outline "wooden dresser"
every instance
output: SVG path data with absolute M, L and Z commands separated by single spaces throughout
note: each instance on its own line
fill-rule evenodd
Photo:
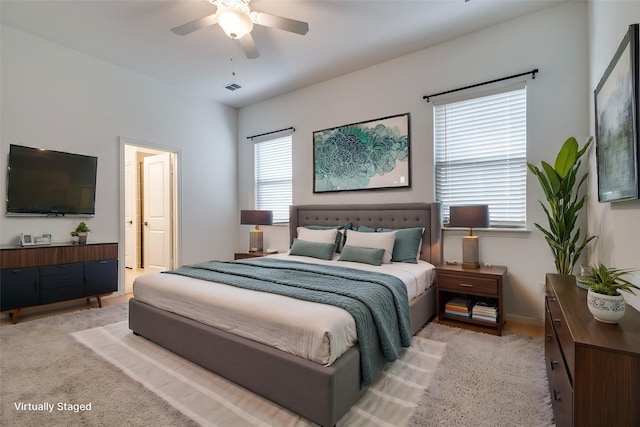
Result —
M 545 330 L 545 357 L 555 421 L 558 426 L 598 426 L 635 427 L 640 426 L 640 313 L 628 305 L 623 319 L 616 325 L 606 324 L 595 320 L 588 309 L 586 301 L 587 291 L 576 286 L 574 276 L 547 274 L 546 279 Z
M 78 245 L 64 243 L 41 246 L 0 246 L 0 312 L 10 312 L 13 324 L 17 322 L 21 309 L 75 299 L 96 297 L 98 306 L 102 306 L 101 297 L 118 291 L 118 243 L 94 243 Z

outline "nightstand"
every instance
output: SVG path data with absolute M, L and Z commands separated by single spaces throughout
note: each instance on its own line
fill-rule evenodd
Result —
M 273 252 L 258 251 L 254 252 L 238 252 L 234 253 L 234 260 L 237 260 L 251 258 L 262 257 L 270 255 L 271 255 L 279 253 L 277 251 Z
M 505 323 L 503 304 L 503 283 L 506 279 L 507 267 L 497 266 L 474 268 L 464 268 L 460 265 L 444 265 L 436 268 L 436 307 L 439 323 L 500 336 Z M 494 322 L 489 314 L 493 310 L 498 312 Z M 481 303 L 474 311 L 473 309 L 476 303 Z M 467 315 L 464 306 L 469 310 Z

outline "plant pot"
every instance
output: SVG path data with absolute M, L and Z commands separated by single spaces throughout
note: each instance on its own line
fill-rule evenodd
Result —
M 79 242 L 79 236 L 71 236 L 71 243 L 74 244 L 78 244 Z
M 78 244 L 85 244 L 87 243 L 87 239 L 88 233 L 79 233 L 79 237 L 78 235 L 79 240 Z
M 615 324 L 624 316 L 625 308 L 625 303 L 623 295 L 611 296 L 592 292 L 589 288 L 587 296 L 587 304 L 590 311 L 596 320 L 606 323 Z

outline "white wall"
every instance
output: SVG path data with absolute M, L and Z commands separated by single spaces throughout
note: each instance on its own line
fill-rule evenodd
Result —
M 253 150 L 246 136 L 291 126 L 296 128 L 293 139 L 294 179 L 293 202 L 298 204 L 397 202 L 429 202 L 434 200 L 432 105 L 421 98 L 425 95 L 538 68 L 541 72 L 528 84 L 528 160 L 537 164 L 543 159 L 553 161 L 560 146 L 570 135 L 584 142 L 589 132 L 587 78 L 587 5 L 582 2 L 570 2 L 477 32 L 468 36 L 241 109 L 239 113 L 238 139 L 239 205 L 244 209 L 253 207 Z M 312 131 L 407 112 L 411 113 L 411 157 L 412 165 L 411 190 L 312 194 Z M 527 212 L 529 232 L 520 233 L 494 232 L 480 233 L 482 262 L 508 266 L 510 282 L 504 287 L 507 318 L 541 324 L 543 317 L 543 298 L 538 285 L 544 281 L 545 272 L 555 271 L 551 254 L 541 234 L 534 229 L 533 223 L 547 220 L 537 203 L 543 196 L 534 177 L 528 176 Z M 288 246 L 288 228 L 265 226 L 265 246 L 286 250 Z M 445 232 L 444 247 L 445 260 L 461 260 L 461 233 Z M 240 229 L 238 249 L 245 249 L 248 229 Z
M 590 158 L 590 169 L 595 172 L 590 176 L 589 185 L 588 228 L 590 234 L 600 236 L 590 256 L 590 263 L 603 263 L 608 266 L 620 268 L 633 268 L 640 269 L 640 200 L 609 203 L 597 203 L 597 190 L 596 159 L 595 152 L 592 152 Z M 589 40 L 589 76 L 590 112 L 589 116 L 591 133 L 595 135 L 595 119 L 593 93 L 603 74 L 612 59 L 630 24 L 640 23 L 640 4 L 635 1 L 596 1 L 590 3 L 588 12 Z M 624 295 L 627 301 L 640 312 L 640 291 L 636 291 L 637 296 Z M 632 281 L 640 287 L 640 273 L 636 273 Z
M 92 232 L 89 239 L 96 241 L 118 241 L 120 229 L 120 160 L 119 136 L 160 146 L 180 148 L 181 194 L 181 263 L 192 263 L 214 258 L 230 259 L 237 244 L 237 197 L 236 166 L 237 110 L 180 91 L 171 86 L 2 25 L 1 42 L 2 55 L 1 72 L 1 142 L 0 169 L 6 170 L 9 144 L 20 144 L 98 156 L 96 215 L 86 221 Z M 80 220 L 67 218 L 19 218 L 0 215 L 1 244 L 17 244 L 19 232 L 52 233 L 54 242 L 68 241 L 70 232 Z M 6 188 L 6 172 L 0 174 L 0 188 Z

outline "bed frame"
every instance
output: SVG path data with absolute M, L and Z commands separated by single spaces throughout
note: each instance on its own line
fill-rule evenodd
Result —
M 130 302 L 129 327 L 135 333 L 300 415 L 323 426 L 333 426 L 359 398 L 366 388 L 361 387 L 359 350 L 357 346 L 351 348 L 328 367 L 200 323 L 185 317 L 168 312 L 138 301 L 134 297 Z M 291 240 L 295 237 L 298 226 L 313 225 L 335 225 L 350 222 L 355 226 L 364 225 L 375 228 L 381 227 L 392 228 L 425 227 L 420 258 L 435 265 L 442 264 L 440 204 L 411 203 L 407 204 L 325 205 L 312 205 L 290 206 L 290 232 Z M 435 315 L 435 291 L 433 286 L 410 303 L 412 333 L 414 334 Z

